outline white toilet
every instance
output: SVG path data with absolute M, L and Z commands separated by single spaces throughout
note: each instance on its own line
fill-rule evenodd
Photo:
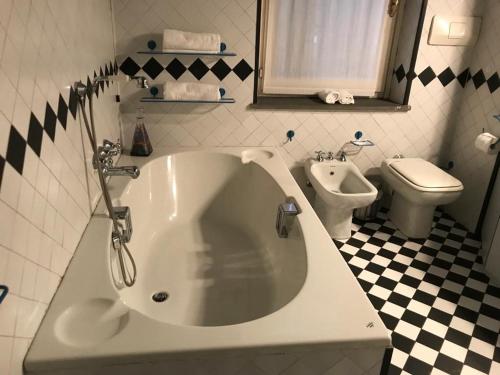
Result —
M 387 159 L 382 163 L 381 170 L 383 178 L 393 190 L 392 202 L 388 217 L 400 231 L 410 238 L 426 238 L 430 234 L 435 206 L 448 204 L 456 200 L 463 189 L 462 182 L 450 175 L 431 163 L 419 158 L 400 158 L 396 159 Z

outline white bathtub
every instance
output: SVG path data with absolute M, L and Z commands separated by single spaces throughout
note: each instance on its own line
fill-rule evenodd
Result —
M 218 374 L 226 375 L 247 374 L 319 374 L 336 367 L 345 372 L 353 365 L 359 373 L 374 374 L 379 372 L 384 350 L 390 343 L 388 332 L 275 149 L 265 148 L 221 148 L 156 150 L 153 159 L 122 157 L 121 164 L 139 164 L 142 173 L 136 181 L 118 177 L 110 181 L 111 194 L 116 204 L 130 206 L 134 230 L 130 247 L 138 266 L 137 282 L 132 288 L 122 288 L 115 270 L 114 251 L 110 245 L 111 223 L 103 214 L 102 204 L 92 218 L 73 259 L 25 360 L 25 367 L 29 373 L 66 374 Z M 287 197 L 294 197 L 303 212 L 289 222 L 289 238 L 278 238 L 275 227 L 277 208 Z M 152 295 L 161 290 L 169 295 L 163 303 L 153 302 Z

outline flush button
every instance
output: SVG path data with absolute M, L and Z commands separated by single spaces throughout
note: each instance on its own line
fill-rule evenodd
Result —
M 461 22 L 451 22 L 450 25 L 448 38 L 453 39 L 460 39 L 465 37 L 466 33 L 466 24 Z

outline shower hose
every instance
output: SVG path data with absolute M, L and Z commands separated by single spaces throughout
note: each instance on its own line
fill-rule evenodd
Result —
M 135 283 L 137 275 L 137 270 L 135 261 L 131 253 L 126 244 L 122 239 L 121 235 L 123 227 L 116 217 L 113 208 L 112 203 L 103 173 L 100 163 L 97 159 L 97 168 L 99 180 L 104 200 L 108 213 L 113 225 L 113 235 L 118 237 L 118 242 L 113 241 L 113 246 L 117 254 L 120 272 L 124 283 L 127 287 L 131 287 Z M 86 90 L 91 90 L 88 96 L 90 123 L 85 110 L 85 104 L 84 100 L 85 96 L 78 95 L 79 103 L 86 130 L 93 152 L 94 158 L 97 158 L 97 151 L 96 134 L 94 122 L 93 103 L 93 95 L 96 87 L 93 85 Z M 128 267 L 126 257 L 132 268 L 131 273 Z

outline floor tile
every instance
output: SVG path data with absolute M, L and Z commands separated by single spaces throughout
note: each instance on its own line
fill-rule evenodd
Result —
M 489 283 L 489 278 L 484 274 L 479 253 L 480 244 L 459 224 L 444 213 L 436 211 L 432 232 L 427 240 L 410 240 L 403 236 L 387 218 L 386 212 L 382 211 L 372 222 L 363 222 L 356 219 L 353 225 L 354 237 L 344 242 L 335 242 L 388 329 L 392 332 L 393 349 L 388 374 L 472 374 L 500 374 L 500 288 Z

